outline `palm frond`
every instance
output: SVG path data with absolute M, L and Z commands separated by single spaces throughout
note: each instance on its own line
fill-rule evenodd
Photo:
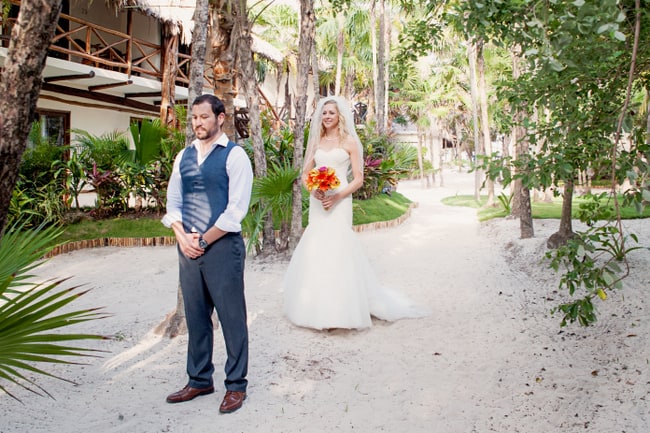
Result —
M 66 289 L 60 288 L 65 279 L 35 283 L 27 281 L 34 277 L 28 273 L 42 263 L 41 257 L 55 246 L 54 240 L 62 233 L 57 227 L 39 227 L 33 230 L 24 230 L 20 224 L 11 227 L 0 241 L 0 380 L 9 382 L 38 395 L 51 395 L 21 372 L 25 371 L 68 381 L 63 378 L 54 375 L 35 365 L 43 363 L 58 364 L 77 364 L 68 358 L 96 356 L 101 350 L 66 344 L 73 341 L 106 339 L 106 336 L 82 333 L 49 332 L 54 330 L 106 317 L 101 308 L 89 308 L 70 311 L 68 307 L 75 300 L 90 291 L 79 291 L 79 286 Z M 21 401 L 4 386 L 0 385 L 0 389 L 16 400 Z
M 62 229 L 57 226 L 47 226 L 43 224 L 35 229 L 31 230 L 26 229 L 28 222 L 23 221 L 10 226 L 0 241 L 0 300 L 3 299 L 4 290 L 2 289 L 3 283 L 12 279 L 12 285 L 17 285 L 21 281 L 30 277 L 27 273 L 40 264 L 39 260 L 56 246 L 55 240 L 62 234 Z

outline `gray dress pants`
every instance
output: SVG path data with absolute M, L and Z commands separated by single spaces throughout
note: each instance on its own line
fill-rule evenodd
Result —
M 225 365 L 225 389 L 232 391 L 246 391 L 247 384 L 248 352 L 248 337 L 247 318 L 244 287 L 245 247 L 240 233 L 228 233 L 207 248 L 204 255 L 195 260 L 189 259 L 179 251 L 179 270 L 188 330 L 187 372 L 189 377 L 188 385 L 195 388 L 203 388 L 213 385 L 214 364 L 212 360 L 214 338 L 212 316 L 213 309 L 216 309 L 225 343 L 227 358 Z

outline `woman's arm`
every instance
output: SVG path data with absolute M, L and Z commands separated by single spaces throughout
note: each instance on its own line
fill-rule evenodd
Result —
M 350 195 L 360 188 L 363 184 L 363 167 L 361 159 L 361 155 L 357 144 L 353 138 L 348 137 L 343 146 L 350 156 L 352 179 L 348 185 L 344 188 L 337 190 L 335 194 L 329 195 L 325 195 L 321 200 L 325 208 L 330 208 L 339 201 Z M 342 176 L 346 174 L 338 174 Z

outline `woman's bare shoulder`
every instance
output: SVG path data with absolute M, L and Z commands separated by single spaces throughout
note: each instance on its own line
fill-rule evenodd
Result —
M 348 135 L 344 139 L 342 143 L 342 147 L 350 153 L 351 151 L 359 149 L 355 140 L 352 136 Z

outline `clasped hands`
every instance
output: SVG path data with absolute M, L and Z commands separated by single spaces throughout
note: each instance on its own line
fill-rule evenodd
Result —
M 205 253 L 205 250 L 198 245 L 200 234 L 196 232 L 190 233 L 185 233 L 181 236 L 177 238 L 182 253 L 187 257 L 191 259 L 197 259 Z

